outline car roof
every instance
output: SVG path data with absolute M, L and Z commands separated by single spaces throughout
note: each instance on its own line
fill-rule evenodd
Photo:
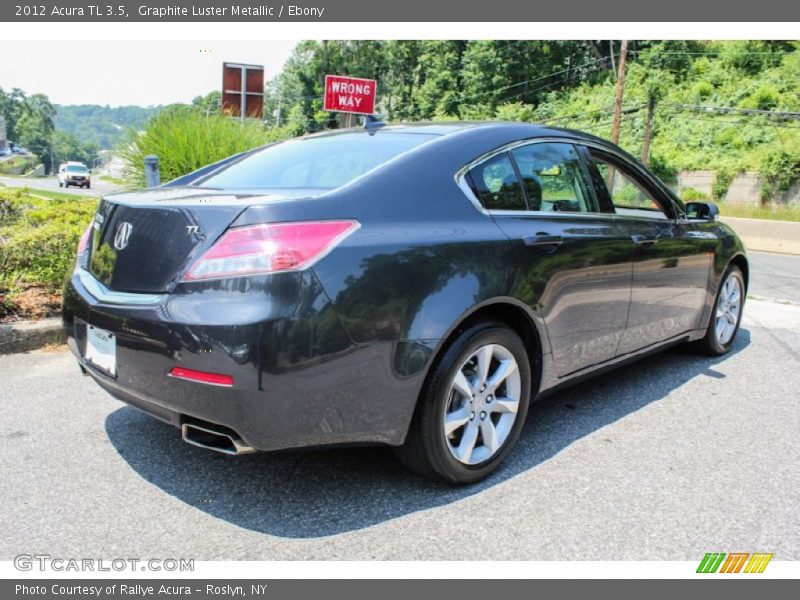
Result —
M 550 126 L 542 124 L 507 121 L 443 121 L 441 122 L 410 122 L 394 124 L 388 124 L 372 128 L 356 127 L 324 131 L 303 136 L 299 139 L 308 139 L 358 133 L 371 134 L 398 134 L 409 133 L 443 137 L 471 130 L 479 129 L 488 131 L 492 130 L 515 129 L 529 138 L 550 136 L 561 137 L 569 137 L 608 144 L 608 141 L 582 131 Z

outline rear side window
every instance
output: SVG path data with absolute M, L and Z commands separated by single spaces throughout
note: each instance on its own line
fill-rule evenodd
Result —
M 204 187 L 231 189 L 305 188 L 331 189 L 342 186 L 370 170 L 383 164 L 395 157 L 437 137 L 427 134 L 380 132 L 374 135 L 363 132 L 359 132 L 283 142 L 253 153 L 194 183 Z
M 507 153 L 501 153 L 470 169 L 468 180 L 473 192 L 486 210 L 526 210 L 525 197 L 513 164 Z

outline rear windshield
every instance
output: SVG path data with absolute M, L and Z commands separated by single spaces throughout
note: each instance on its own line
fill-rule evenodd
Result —
M 265 148 L 227 166 L 195 184 L 206 187 L 233 189 L 288 188 L 335 188 L 343 185 L 400 154 L 434 138 L 428 134 L 396 133 L 380 133 L 373 135 L 362 133 L 353 133 L 289 141 Z

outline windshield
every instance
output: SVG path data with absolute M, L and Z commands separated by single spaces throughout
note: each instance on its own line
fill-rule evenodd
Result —
M 88 169 L 84 166 L 70 165 L 65 168 L 69 172 L 85 173 Z
M 337 188 L 400 154 L 436 137 L 428 134 L 386 132 L 370 135 L 360 132 L 289 141 L 265 148 L 227 166 L 194 184 L 209 187 L 231 189 L 292 188 Z

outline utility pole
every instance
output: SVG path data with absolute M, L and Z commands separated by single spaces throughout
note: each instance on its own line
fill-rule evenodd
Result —
M 646 124 L 641 161 L 646 167 L 649 163 L 650 149 L 654 116 L 655 100 L 655 95 L 651 94 L 648 99 L 647 108 Z
M 615 59 L 614 52 L 614 44 L 613 40 L 609 40 L 609 48 L 610 52 L 611 68 L 612 72 L 616 71 Z
M 612 128 L 612 142 L 617 144 L 619 139 L 619 134 L 621 119 L 621 112 L 624 88 L 625 71 L 627 52 L 627 40 L 622 40 L 621 44 L 616 85 L 615 94 L 615 99 Z

